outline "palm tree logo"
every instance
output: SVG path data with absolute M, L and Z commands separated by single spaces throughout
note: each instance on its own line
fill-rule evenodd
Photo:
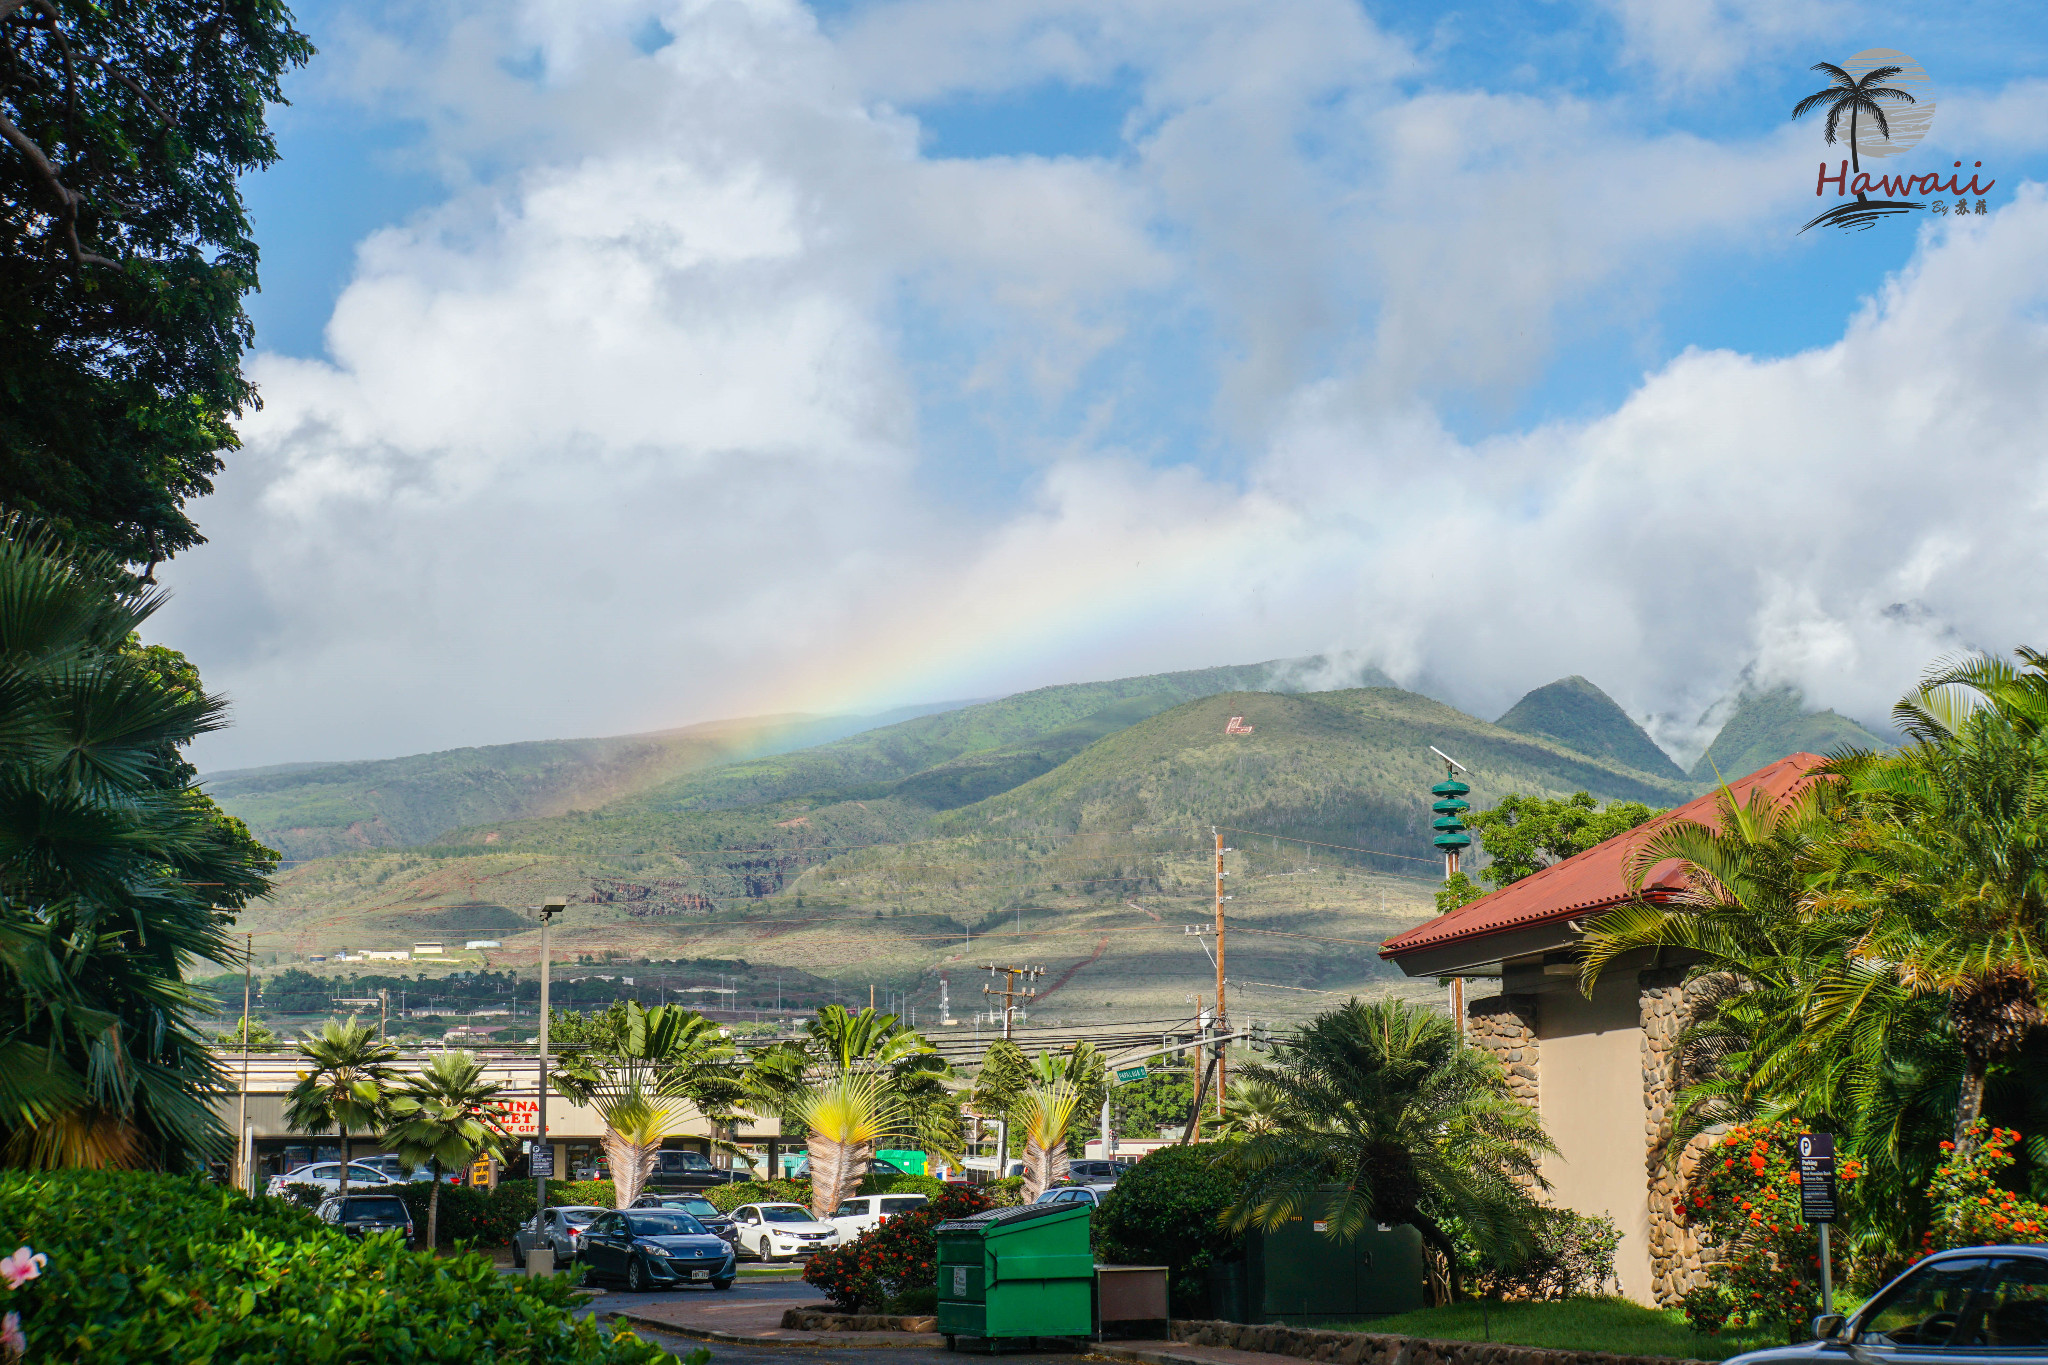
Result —
M 1831 84 L 1799 101 L 1790 114 L 1794 120 L 1825 106 L 1824 142 L 1835 145 L 1843 113 L 1849 114 L 1848 141 L 1852 172 L 1860 173 L 1858 120 L 1867 115 L 1887 141 L 1892 133 L 1883 101 L 1915 103 L 1915 97 L 1909 91 L 1881 84 L 1905 69 L 1898 65 L 1878 65 L 1859 78 L 1834 63 L 1819 62 L 1810 69 L 1829 75 Z
M 1848 173 L 1858 179 L 1854 200 L 1837 205 L 1806 224 L 1800 232 L 1821 224 L 1864 230 L 1878 219 L 1926 207 L 1917 201 L 1887 198 L 1871 199 L 1866 189 L 1871 182 L 1861 174 L 1864 159 L 1894 156 L 1917 144 L 1931 122 L 1934 107 L 1926 71 L 1908 55 L 1887 49 L 1873 49 L 1855 54 L 1840 65 L 1823 61 L 1810 68 L 1828 77 L 1829 84 L 1798 101 L 1790 113 L 1793 120 L 1824 110 L 1823 137 L 1828 146 L 1846 140 L 1849 152 Z M 1889 178 L 1882 182 L 1887 194 L 1897 187 Z

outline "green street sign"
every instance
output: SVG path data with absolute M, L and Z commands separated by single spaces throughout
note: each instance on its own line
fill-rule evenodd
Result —
M 1122 1084 L 1146 1079 L 1148 1074 L 1147 1067 L 1141 1064 L 1136 1066 L 1119 1070 L 1115 1073 L 1116 1083 Z

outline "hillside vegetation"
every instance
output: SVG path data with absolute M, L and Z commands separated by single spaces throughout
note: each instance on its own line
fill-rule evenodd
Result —
M 1584 754 L 1613 761 L 1665 780 L 1684 781 L 1687 774 L 1610 697 L 1584 677 L 1573 675 L 1529 692 L 1496 722 L 1501 728 L 1552 740 Z
M 1855 721 L 1831 711 L 1807 711 L 1801 694 L 1790 686 L 1742 695 L 1735 709 L 1690 774 L 1697 783 L 1741 776 L 1791 753 L 1810 752 L 1825 755 L 1847 748 L 1883 750 L 1891 744 Z
M 608 804 L 707 766 L 816 744 L 931 708 L 908 708 L 874 717 L 770 717 L 712 722 L 669 731 L 607 738 L 527 742 L 458 749 L 392 759 L 338 763 L 303 763 L 208 774 L 203 785 L 225 809 L 244 820 L 257 836 L 292 860 L 424 843 L 447 831 L 488 821 L 551 815 Z

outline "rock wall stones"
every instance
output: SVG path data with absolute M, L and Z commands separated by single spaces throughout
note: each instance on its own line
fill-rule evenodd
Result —
M 1467 1042 L 1490 1052 L 1503 1064 L 1512 1096 L 1533 1108 L 1538 1107 L 1540 1080 L 1540 1053 L 1536 1022 L 1537 1001 L 1531 996 L 1497 994 L 1467 1002 Z
M 1175 1320 L 1169 1326 L 1172 1341 L 1283 1355 L 1341 1365 L 1694 1365 L 1667 1357 L 1641 1357 L 1485 1343 L 1439 1341 L 1392 1335 L 1319 1330 L 1274 1324 L 1240 1324 L 1227 1322 Z
M 1692 994 L 1684 984 L 1682 969 L 1661 969 L 1641 973 L 1642 1077 L 1645 1099 L 1645 1152 L 1653 1297 L 1661 1305 L 1674 1305 L 1703 1280 L 1708 1259 L 1682 1214 L 1684 1191 L 1699 1150 L 1712 1142 L 1703 1136 L 1681 1152 L 1672 1150 L 1671 1109 L 1682 1081 L 1678 1073 L 1680 1036 L 1691 1017 Z

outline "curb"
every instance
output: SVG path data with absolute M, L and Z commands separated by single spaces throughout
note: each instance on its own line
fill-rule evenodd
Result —
M 943 1334 L 866 1332 L 860 1333 L 816 1334 L 800 1339 L 728 1332 L 677 1324 L 616 1309 L 605 1315 L 605 1321 L 672 1336 L 730 1345 L 800 1347 L 866 1347 L 887 1348 L 945 1346 Z

